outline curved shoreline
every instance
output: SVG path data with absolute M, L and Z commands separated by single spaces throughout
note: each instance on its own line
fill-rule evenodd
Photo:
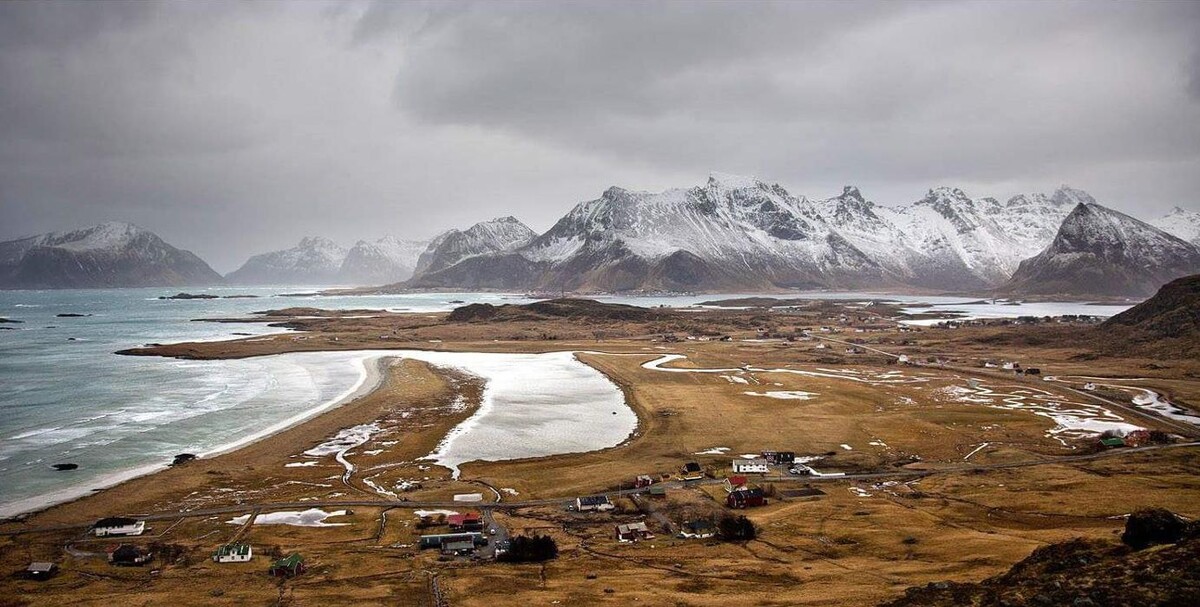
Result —
M 406 353 L 508 355 L 538 356 L 568 353 L 571 361 L 585 367 L 608 383 L 618 395 L 622 405 L 632 414 L 633 424 L 629 432 L 613 444 L 591 449 L 571 450 L 532 456 L 493 459 L 479 458 L 448 464 L 443 461 L 448 445 L 478 425 L 480 417 L 494 410 L 496 406 L 481 407 L 472 416 L 449 429 L 439 440 L 435 448 L 426 458 L 436 465 L 449 468 L 457 477 L 459 466 L 471 462 L 516 461 L 545 459 L 608 450 L 626 445 L 641 434 L 645 426 L 644 412 L 632 404 L 628 387 L 578 357 L 580 353 L 610 355 L 623 353 L 594 352 L 574 349 L 550 350 L 543 352 L 449 352 L 442 350 L 412 348 L 382 349 L 373 348 L 361 351 L 359 375 L 353 385 L 334 397 L 294 415 L 245 436 L 199 453 L 199 459 L 210 459 L 233 453 L 306 424 L 378 390 L 384 381 L 383 368 L 389 360 L 409 359 L 438 365 L 422 356 L 405 356 Z M 133 480 L 171 469 L 169 462 L 163 461 L 109 474 L 77 486 L 24 499 L 0 506 L 0 519 L 17 520 L 66 504 L 83 499 Z M 357 351 L 348 349 L 307 350 L 302 353 L 344 353 Z M 448 364 L 467 373 L 477 374 L 468 367 Z M 272 356 L 300 352 L 279 352 L 255 356 Z
M 334 397 L 304 411 L 249 435 L 217 446 L 199 454 L 198 458 L 210 458 L 231 453 L 272 437 L 310 421 L 321 415 L 352 402 L 378 389 L 383 381 L 383 356 L 371 358 L 363 358 L 358 377 L 353 386 Z M 171 469 L 170 462 L 161 461 L 107 474 L 75 487 L 70 487 L 0 505 L 0 520 L 20 519 L 52 508 L 83 499 L 102 491 L 116 487 L 126 482 Z

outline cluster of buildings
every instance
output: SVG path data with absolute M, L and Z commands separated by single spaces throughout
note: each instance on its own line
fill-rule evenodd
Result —
M 463 557 L 474 556 L 479 547 L 488 545 L 488 539 L 484 532 L 487 524 L 482 515 L 476 511 L 450 514 L 438 522 L 446 525 L 448 533 L 421 535 L 418 546 L 422 549 L 438 549 L 444 556 Z

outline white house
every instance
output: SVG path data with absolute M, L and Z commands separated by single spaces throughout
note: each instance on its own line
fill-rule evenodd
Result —
M 769 473 L 769 465 L 767 460 L 755 458 L 757 459 L 735 459 L 732 463 L 732 469 L 735 474 L 756 473 Z
M 109 517 L 97 521 L 93 527 L 93 532 L 97 537 L 101 537 L 117 535 L 124 536 L 134 536 L 141 535 L 145 530 L 145 522 L 130 518 L 122 517 Z
M 248 544 L 238 543 L 222 545 L 213 555 L 213 561 L 220 563 L 247 562 L 251 560 L 252 556 L 252 547 Z
M 576 499 L 576 510 L 581 512 L 590 511 L 606 511 L 615 509 L 615 506 L 607 496 L 602 495 L 600 496 L 589 496 Z

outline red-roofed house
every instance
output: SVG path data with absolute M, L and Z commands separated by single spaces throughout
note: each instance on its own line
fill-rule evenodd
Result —
M 724 487 L 728 494 L 740 488 L 747 486 L 748 482 L 748 477 L 741 475 L 736 475 L 734 476 L 730 476 L 725 479 Z
M 483 529 L 483 522 L 479 512 L 469 512 L 461 514 L 454 514 L 447 516 L 447 522 L 451 532 L 479 531 Z

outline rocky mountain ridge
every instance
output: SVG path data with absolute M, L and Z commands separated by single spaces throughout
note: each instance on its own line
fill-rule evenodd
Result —
M 0 243 L 0 288 L 15 289 L 141 287 L 150 286 L 199 286 L 221 283 L 223 278 L 192 252 L 175 248 L 153 233 L 132 224 L 109 222 L 94 226 L 63 232 L 54 232 Z
M 301 239 L 295 247 L 253 256 L 239 268 L 225 277 L 231 284 L 250 285 L 329 285 L 334 284 L 357 285 L 379 284 L 407 279 L 413 275 L 418 257 L 426 250 L 430 242 L 405 240 L 389 236 L 373 241 L 360 240 L 348 249 L 327 238 L 316 236 L 309 236 Z
M 972 199 L 958 188 L 932 188 L 923 199 L 901 207 L 879 205 L 864 197 L 857 188 L 848 185 L 838 197 L 815 201 L 789 194 L 782 186 L 747 177 L 713 174 L 703 186 L 652 193 L 611 187 L 597 199 L 578 204 L 546 232 L 511 250 L 479 254 L 441 268 L 429 267 L 412 280 L 389 288 L 478 288 L 595 291 L 649 290 L 762 291 L 821 288 L 883 288 L 914 287 L 950 290 L 986 290 L 1005 283 L 1023 260 L 1036 255 L 1054 239 L 1060 224 L 1078 203 L 1095 203 L 1089 194 L 1064 186 L 1053 193 L 1020 195 L 1003 202 L 990 198 Z
M 535 237 L 536 233 L 514 217 L 506 216 L 487 221 L 479 222 L 464 230 L 453 229 L 443 233 L 436 237 L 420 255 L 415 266 L 415 274 L 419 275 L 444 269 L 471 257 L 508 251 L 524 245 Z

